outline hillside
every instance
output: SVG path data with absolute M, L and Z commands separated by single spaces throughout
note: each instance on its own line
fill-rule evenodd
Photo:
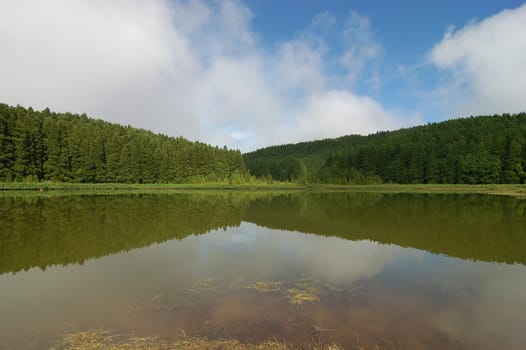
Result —
M 239 151 L 223 149 L 198 142 L 191 142 L 181 137 L 175 138 L 146 131 L 89 118 L 84 115 L 75 115 L 68 113 L 54 113 L 46 109 L 42 111 L 0 104 L 0 181 L 36 181 L 46 180 L 53 181 L 94 183 L 109 182 L 134 183 L 184 183 L 214 181 L 241 181 L 247 174 L 242 156 Z
M 514 115 L 484 116 L 457 119 L 389 132 L 381 132 L 367 136 L 350 135 L 339 138 L 270 147 L 244 154 L 246 166 L 253 175 L 283 181 L 313 182 L 342 184 L 385 183 L 464 183 L 468 184 L 491 183 L 524 183 L 526 166 L 526 112 Z

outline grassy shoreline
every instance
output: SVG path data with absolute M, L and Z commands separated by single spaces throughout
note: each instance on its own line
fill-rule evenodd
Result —
M 166 193 L 195 191 L 199 192 L 206 191 L 322 191 L 327 192 L 338 191 L 392 193 L 430 193 L 487 194 L 526 197 L 526 185 L 518 184 L 499 184 L 477 185 L 455 184 L 392 184 L 370 185 L 345 185 L 311 184 L 306 185 L 286 183 L 258 184 L 232 184 L 222 183 L 200 184 L 135 184 L 113 183 L 72 183 L 50 182 L 33 183 L 19 182 L 0 182 L 0 193 L 4 195 L 15 194 L 20 195 L 53 193 L 74 194 L 111 194 L 134 193 L 150 193 L 161 192 Z

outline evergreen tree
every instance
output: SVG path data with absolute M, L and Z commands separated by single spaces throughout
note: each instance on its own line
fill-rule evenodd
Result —
M 220 149 L 203 143 L 191 142 L 181 137 L 175 138 L 154 134 L 148 131 L 131 128 L 91 119 L 85 115 L 55 114 L 46 109 L 40 112 L 18 106 L 12 107 L 0 103 L 0 180 L 40 180 L 86 182 L 142 182 L 231 181 L 233 174 L 238 179 L 245 179 L 247 172 L 241 152 L 225 149 Z
M 285 181 L 298 181 L 294 168 L 284 165 L 291 160 L 301 163 L 308 169 L 314 182 L 330 183 L 365 182 L 380 180 L 391 183 L 523 183 L 525 179 L 526 155 L 526 112 L 514 115 L 470 117 L 389 132 L 382 132 L 366 136 L 351 135 L 333 139 L 270 147 L 245 154 L 245 162 L 251 174 L 262 177 L 270 175 L 275 179 Z
M 503 158 L 502 181 L 504 183 L 524 183 L 524 174 L 522 162 L 521 151 L 521 145 L 517 139 L 512 139 L 508 141 L 505 153 Z

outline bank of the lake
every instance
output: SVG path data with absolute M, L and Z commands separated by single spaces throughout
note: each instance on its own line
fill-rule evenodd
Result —
M 189 191 L 341 191 L 364 192 L 393 193 L 438 193 L 479 194 L 502 195 L 520 197 L 526 197 L 526 184 L 490 184 L 478 185 L 456 184 L 391 184 L 369 185 L 339 185 L 319 184 L 271 183 L 252 183 L 240 184 L 218 183 L 190 184 L 137 184 L 115 183 L 76 183 L 54 182 L 0 182 L 0 195 L 71 194 L 110 194 Z

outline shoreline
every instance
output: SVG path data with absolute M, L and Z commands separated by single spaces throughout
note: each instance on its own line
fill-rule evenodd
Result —
M 114 194 L 137 193 L 162 193 L 224 191 L 248 192 L 261 191 L 273 191 L 280 192 L 284 191 L 305 192 L 361 192 L 394 193 L 448 194 L 480 194 L 499 195 L 519 197 L 526 197 L 526 184 L 492 184 L 478 185 L 456 184 L 397 184 L 363 185 L 301 184 L 284 183 L 262 184 L 228 184 L 222 183 L 200 184 L 136 184 L 114 183 L 76 183 L 54 182 L 31 183 L 17 182 L 0 182 L 0 195 L 7 195 L 13 194 L 22 195 L 42 195 L 50 193 L 57 194 Z

